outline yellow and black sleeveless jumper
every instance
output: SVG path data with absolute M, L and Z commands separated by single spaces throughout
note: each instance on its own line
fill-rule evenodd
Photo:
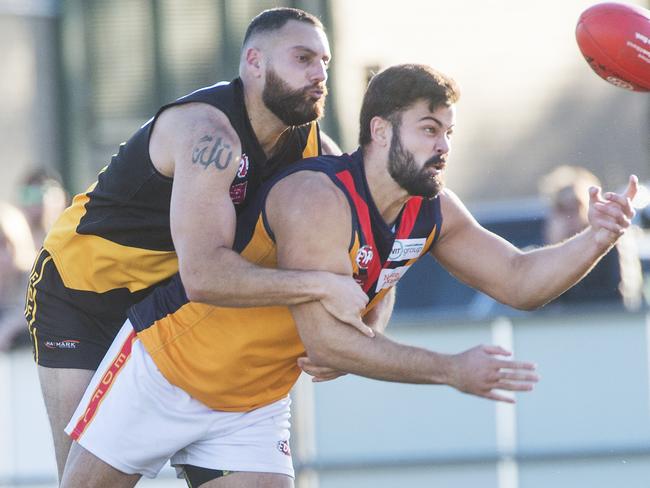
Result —
M 217 108 L 226 115 L 241 141 L 242 155 L 240 166 L 231 186 L 231 196 L 238 214 L 247 206 L 264 180 L 282 168 L 301 159 L 321 154 L 318 123 L 290 128 L 282 148 L 268 161 L 253 131 L 246 111 L 241 79 L 198 90 L 164 107 L 126 142 L 99 175 L 97 181 L 84 193 L 78 195 L 49 232 L 31 277 L 25 314 L 30 325 L 59 338 L 71 336 L 72 331 L 57 332 L 69 319 L 68 314 L 82 313 L 85 321 L 91 316 L 103 330 L 101 334 L 107 347 L 125 320 L 127 308 L 141 299 L 157 284 L 165 281 L 179 269 L 170 230 L 170 202 L 173 180 L 157 172 L 149 156 L 149 142 L 153 126 L 158 116 L 168 107 L 195 102 L 206 103 Z M 56 306 L 49 307 L 48 303 L 55 300 Z
M 164 286 L 158 288 L 141 302 L 129 309 L 128 315 L 139 338 L 166 379 L 213 409 L 228 411 L 250 411 L 286 396 L 300 374 L 295 360 L 305 353 L 288 307 L 240 308 L 217 307 L 188 301 L 178 273 Z M 261 266 L 276 267 L 276 247 L 273 234 L 266 220 L 265 207 L 266 198 L 274 183 L 288 174 L 303 170 L 324 172 L 346 196 L 352 210 L 352 228 L 348 250 L 355 277 L 371 299 L 367 310 L 372 308 L 418 258 L 428 252 L 438 238 L 442 221 L 439 199 L 410 198 L 392 229 L 384 222 L 371 197 L 366 181 L 361 152 L 338 157 L 323 156 L 298 163 L 264 186 L 254 203 L 239 216 L 234 248 L 246 259 Z

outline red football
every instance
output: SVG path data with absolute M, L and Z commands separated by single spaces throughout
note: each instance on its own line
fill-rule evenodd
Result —
M 595 5 L 584 11 L 579 18 L 576 29 L 576 37 L 580 50 L 592 69 L 602 78 L 617 86 L 635 91 L 650 91 L 650 11 L 638 6 L 609 2 Z

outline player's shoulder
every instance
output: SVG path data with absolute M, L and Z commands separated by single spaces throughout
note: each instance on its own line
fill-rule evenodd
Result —
M 287 175 L 276 183 L 273 190 L 277 196 L 288 203 L 299 204 L 302 208 L 327 209 L 333 209 L 346 202 L 345 197 L 340 189 L 334 183 L 328 174 L 322 171 L 315 169 L 304 169 L 306 170 L 297 171 Z
M 349 234 L 351 227 L 350 221 L 352 213 L 351 208 L 344 194 L 338 186 L 334 184 L 327 174 L 319 171 L 305 170 L 290 174 L 278 181 L 270 191 L 266 204 L 266 213 L 269 224 L 276 237 L 298 236 L 311 242 L 315 238 L 321 246 L 324 242 L 348 244 L 350 238 Z
M 439 198 L 441 208 L 444 214 L 447 214 L 451 212 L 466 212 L 467 210 L 464 204 L 457 194 L 452 190 L 446 187 L 439 192 L 438 196 L 438 200 Z
M 338 156 L 343 154 L 343 152 L 337 143 L 327 134 L 323 130 L 319 130 L 319 134 L 321 142 L 322 152 L 323 155 L 327 155 Z
M 308 165 L 303 169 L 290 173 L 275 182 L 267 197 L 266 210 L 268 215 L 274 216 L 278 219 L 291 220 L 298 222 L 316 224 L 326 227 L 338 219 L 345 219 L 350 212 L 349 205 L 344 194 L 327 173 L 313 168 Z
M 241 150 L 241 143 L 238 135 L 232 126 L 227 116 L 217 108 L 205 103 L 192 102 L 185 104 L 172 106 L 162 112 L 156 121 L 151 134 L 149 145 L 149 152 L 153 163 L 157 170 L 163 174 L 169 176 L 175 175 L 176 161 L 177 155 L 186 153 L 188 147 L 206 146 L 212 144 L 216 146 L 228 148 L 237 156 Z
M 460 201 L 459 197 L 458 196 L 454 191 L 449 188 L 445 186 L 440 192 L 439 191 L 438 197 L 442 201 Z
M 215 106 L 201 102 L 190 102 L 172 106 L 165 110 L 160 114 L 156 123 L 158 127 L 163 129 L 167 128 L 177 131 L 184 128 L 190 131 L 198 130 L 209 127 L 230 132 L 234 135 L 236 135 L 235 131 L 227 115 Z
M 448 236 L 464 229 L 478 225 L 475 219 L 457 194 L 448 188 L 444 188 L 439 194 L 441 212 L 443 221 L 441 237 L 441 240 L 447 238 Z

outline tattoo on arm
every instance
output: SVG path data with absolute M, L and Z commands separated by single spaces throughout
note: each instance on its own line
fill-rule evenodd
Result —
M 192 163 L 201 165 L 206 169 L 213 164 L 217 169 L 222 170 L 226 169 L 231 163 L 233 155 L 231 145 L 224 143 L 221 137 L 215 138 L 206 134 L 197 142 L 192 151 Z

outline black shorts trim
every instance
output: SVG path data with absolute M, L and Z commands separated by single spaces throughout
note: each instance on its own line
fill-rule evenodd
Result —
M 215 479 L 217 479 L 232 473 L 232 471 L 217 470 L 186 464 L 177 466 L 186 481 L 189 488 L 197 488 L 206 483 Z
M 96 370 L 126 318 L 126 314 L 115 314 L 107 319 L 101 319 L 74 305 L 84 299 L 75 295 L 91 292 L 78 292 L 65 288 L 50 254 L 45 250 L 40 251 L 30 275 L 25 306 L 25 316 L 28 324 L 34 355 L 34 359 L 37 364 L 45 367 Z

